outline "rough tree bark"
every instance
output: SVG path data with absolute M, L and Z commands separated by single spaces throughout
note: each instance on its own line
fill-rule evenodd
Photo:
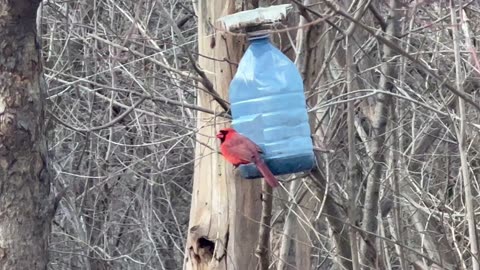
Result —
M 47 150 L 45 136 L 42 79 L 42 68 L 38 43 L 36 39 L 36 13 L 40 0 L 18 0 L 16 1 L 0 1 L 0 162 L 0 269 L 47 269 L 48 257 L 48 238 L 50 231 L 50 223 L 53 211 L 49 200 L 50 182 L 47 174 L 46 157 Z
M 259 222 L 261 214 L 261 181 L 254 181 L 242 180 L 233 173 L 232 166 L 226 163 L 218 152 L 218 143 L 214 135 L 222 127 L 228 125 L 229 120 L 221 118 L 212 119 L 210 115 L 198 112 L 198 127 L 195 166 L 189 227 L 186 245 L 186 255 L 183 269 L 255 269 L 258 260 L 255 256 L 255 249 L 258 239 Z M 212 27 L 219 17 L 235 12 L 235 0 L 201 0 L 193 2 L 198 18 L 199 54 L 206 57 L 199 57 L 199 65 L 206 73 L 220 97 L 226 99 L 229 84 L 237 68 L 232 63 L 238 63 L 241 57 L 244 38 L 240 38 L 218 31 Z M 221 112 L 221 108 L 211 95 L 199 90 L 197 103 L 202 107 Z M 221 61 L 226 58 L 230 61 Z

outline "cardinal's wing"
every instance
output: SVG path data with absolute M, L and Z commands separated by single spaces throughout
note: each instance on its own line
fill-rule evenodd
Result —
M 263 153 L 262 149 L 254 142 L 250 139 L 247 137 L 243 136 L 244 139 L 248 141 L 248 146 L 251 151 L 254 152 L 254 151 L 259 153 Z
M 258 151 L 258 146 L 246 137 L 236 135 L 238 136 L 231 137 L 223 143 L 227 145 L 225 145 L 225 149 L 228 149 L 229 154 L 241 160 L 245 163 L 249 163 L 254 161 Z

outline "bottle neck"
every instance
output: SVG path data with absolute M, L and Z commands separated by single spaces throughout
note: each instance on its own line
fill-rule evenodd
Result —
M 250 43 L 261 42 L 268 42 L 270 38 L 270 33 L 267 31 L 264 30 L 262 31 L 247 32 L 247 38 Z

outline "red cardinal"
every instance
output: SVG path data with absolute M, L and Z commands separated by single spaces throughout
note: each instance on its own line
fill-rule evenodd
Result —
M 220 139 L 221 144 L 220 149 L 225 159 L 236 167 L 242 164 L 254 163 L 268 184 L 272 187 L 278 187 L 279 182 L 262 159 L 260 155 L 262 151 L 259 146 L 249 139 L 235 131 L 232 127 L 219 130 L 221 131 L 215 136 Z

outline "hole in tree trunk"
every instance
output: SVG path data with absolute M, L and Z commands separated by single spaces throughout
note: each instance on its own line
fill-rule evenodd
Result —
M 204 237 L 200 237 L 197 241 L 198 247 L 198 255 L 202 258 L 203 262 L 207 262 L 211 261 L 212 257 L 213 257 L 213 253 L 215 249 L 215 243 Z

